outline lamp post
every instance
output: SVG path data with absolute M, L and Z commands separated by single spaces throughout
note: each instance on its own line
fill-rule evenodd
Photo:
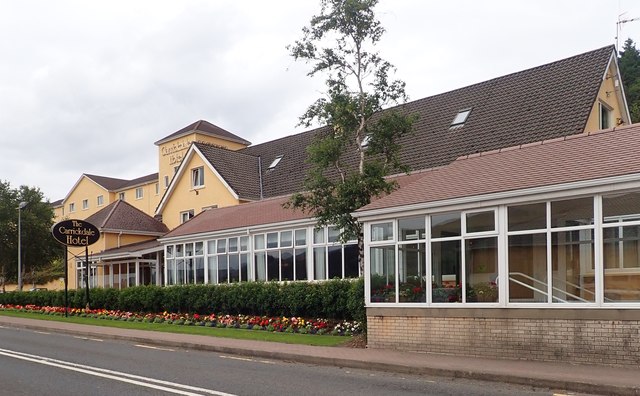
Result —
M 21 211 L 27 206 L 27 202 L 20 202 L 18 208 L 18 265 L 18 291 L 22 291 L 23 285 L 22 280 L 21 245 Z

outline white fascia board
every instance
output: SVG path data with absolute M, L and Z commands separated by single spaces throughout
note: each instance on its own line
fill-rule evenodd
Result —
M 307 218 L 298 220 L 260 225 L 242 227 L 211 232 L 206 232 L 167 238 L 159 238 L 158 241 L 163 244 L 169 244 L 179 242 L 192 242 L 225 237 L 230 237 L 248 235 L 261 232 L 276 231 L 298 227 L 313 226 L 316 224 L 316 220 Z
M 619 66 L 618 59 L 615 49 L 613 49 L 611 57 L 607 69 L 603 78 L 603 82 L 606 78 L 607 72 L 609 72 L 613 64 L 615 68 L 616 75 L 611 76 L 614 82 L 614 90 L 618 98 L 619 103 L 623 105 L 624 109 L 621 111 L 623 119 L 626 123 L 630 125 L 632 123 L 625 92 L 621 74 Z M 615 90 L 615 78 L 617 77 L 619 81 L 619 90 Z
M 173 176 L 169 185 L 156 209 L 155 215 L 161 214 L 169 198 L 172 194 L 178 181 L 182 175 L 188 159 L 190 159 L 193 154 L 193 150 L 195 146 L 192 144 L 189 148 L 185 156 L 181 162 L 179 166 L 177 171 Z
M 198 148 L 194 144 L 193 147 L 194 151 L 200 156 L 203 161 L 214 174 L 231 194 L 236 200 L 240 199 L 238 194 L 236 192 L 227 182 L 220 174 L 217 170 L 208 160 Z M 206 181 L 205 186 L 206 188 Z
M 143 255 L 156 252 L 160 252 L 164 251 L 164 246 L 158 246 L 158 247 L 141 250 L 132 252 L 133 251 L 123 251 L 118 253 L 108 254 L 94 254 L 93 257 L 98 258 L 104 260 L 125 259 L 136 258 L 141 258 Z
M 236 193 L 228 184 L 224 179 L 196 146 L 192 143 L 180 164 L 178 170 L 172 178 L 170 183 L 157 208 L 155 214 L 160 215 L 173 192 L 179 180 L 181 180 L 184 175 L 187 165 L 186 165 L 194 155 L 199 155 L 203 161 L 229 191 L 235 199 L 240 199 Z
M 98 186 L 102 189 L 107 192 L 110 192 L 106 188 L 95 181 L 83 173 L 72 187 L 64 198 L 61 204 L 63 206 L 67 201 L 69 197 L 75 190 L 79 185 L 84 178 L 88 179 L 89 181 Z
M 384 218 L 392 217 L 396 215 L 409 216 L 415 214 L 422 214 L 427 210 L 446 211 L 498 205 L 508 203 L 517 203 L 560 198 L 569 196 L 584 195 L 640 188 L 640 173 L 562 184 L 551 185 L 540 187 L 481 195 L 463 197 L 445 200 L 428 202 L 352 213 L 352 215 L 362 222 Z

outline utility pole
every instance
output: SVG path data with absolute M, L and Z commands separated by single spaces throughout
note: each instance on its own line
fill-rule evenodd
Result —
M 23 287 L 22 274 L 21 251 L 21 213 L 23 209 L 27 206 L 27 202 L 20 202 L 18 208 L 18 265 L 18 281 L 17 290 L 21 292 Z

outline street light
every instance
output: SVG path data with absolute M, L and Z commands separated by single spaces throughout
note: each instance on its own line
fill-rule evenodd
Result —
M 23 286 L 22 281 L 21 255 L 21 211 L 27 206 L 27 202 L 20 202 L 18 208 L 18 265 L 18 291 L 22 291 Z

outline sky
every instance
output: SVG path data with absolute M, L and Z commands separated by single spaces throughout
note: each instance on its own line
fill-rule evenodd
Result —
M 157 172 L 157 147 L 154 142 L 202 118 L 255 144 L 304 131 L 297 123 L 307 107 L 323 94 L 323 76 L 307 77 L 310 65 L 294 61 L 285 47 L 301 37 L 301 30 L 319 10 L 318 0 L 143 0 L 55 0 L 0 0 L 0 179 L 15 188 L 22 185 L 37 187 L 51 201 L 64 198 L 83 173 L 130 179 Z M 617 20 L 640 18 L 640 1 L 634 0 L 381 0 L 375 11 L 386 31 L 376 50 L 398 68 L 395 77 L 405 81 L 410 99 L 415 100 L 614 44 Z M 627 38 L 640 41 L 640 20 L 621 24 L 619 45 Z

